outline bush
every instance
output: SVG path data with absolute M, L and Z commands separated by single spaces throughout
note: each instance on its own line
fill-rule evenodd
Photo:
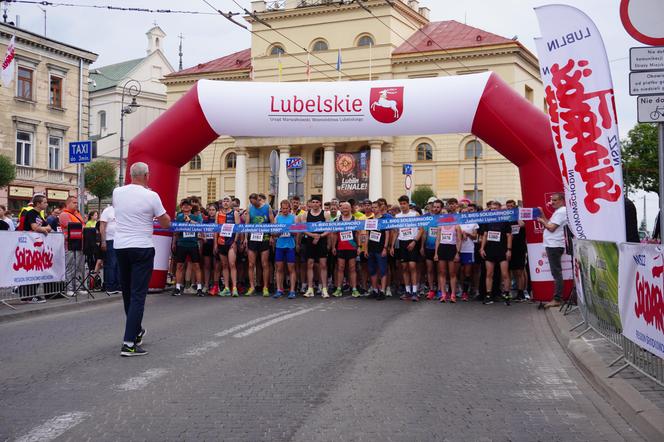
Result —
M 16 177 L 16 167 L 9 158 L 5 156 L 0 154 L 0 188 L 8 186 Z
M 115 165 L 111 162 L 107 160 L 98 160 L 85 166 L 85 185 L 88 190 L 101 201 L 103 199 L 111 196 L 115 187 L 117 186 L 117 177 Z
M 426 205 L 427 201 L 430 197 L 435 196 L 433 190 L 428 186 L 416 186 L 416 189 L 412 192 L 411 197 L 411 201 L 421 208 L 422 208 Z

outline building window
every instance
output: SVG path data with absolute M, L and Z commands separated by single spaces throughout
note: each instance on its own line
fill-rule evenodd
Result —
M 16 140 L 16 164 L 23 166 L 30 166 L 32 162 L 33 133 L 22 131 L 17 131 Z
M 55 107 L 62 108 L 62 94 L 63 78 L 55 76 L 51 76 L 50 79 L 49 100 L 49 104 Z
M 358 40 L 357 45 L 358 47 L 367 46 L 374 46 L 374 41 L 372 37 L 368 35 L 362 35 Z
M 60 170 L 62 167 L 61 155 L 62 141 L 63 141 L 61 137 L 53 136 L 49 136 L 49 169 L 56 170 Z
M 322 40 L 317 40 L 313 43 L 312 48 L 312 52 L 326 51 L 329 49 L 328 44 L 326 41 Z
M 534 103 L 534 92 L 532 88 L 527 85 L 526 84 L 524 89 L 525 97 L 529 102 Z
M 477 194 L 477 201 L 475 201 L 475 194 L 474 190 L 465 190 L 464 192 L 464 196 L 465 198 L 470 200 L 481 207 L 483 207 L 483 190 L 478 189 Z
M 202 166 L 202 163 L 200 155 L 196 155 L 191 159 L 189 164 L 190 170 L 200 170 Z
M 101 132 L 107 128 L 106 117 L 106 111 L 99 111 L 101 112 L 98 112 L 99 130 L 100 135 L 101 133 Z
M 323 164 L 324 154 L 324 150 L 323 148 L 319 148 L 315 150 L 314 151 L 312 157 L 312 165 L 321 165 Z
M 207 198 L 208 204 L 216 201 L 217 200 L 216 195 L 217 185 L 217 181 L 216 177 L 208 177 L 207 182 Z
M 433 159 L 433 150 L 431 145 L 427 143 L 420 143 L 417 147 L 417 161 L 432 161 Z
M 285 54 L 285 51 L 283 47 L 279 45 L 273 45 L 271 48 L 269 53 L 273 56 Z
M 483 157 L 483 148 L 481 143 L 475 140 L 468 142 L 465 146 L 465 160 L 471 160 L 475 158 L 476 154 L 479 160 Z
M 237 157 L 236 159 L 236 154 L 231 152 L 226 156 L 225 163 L 225 168 L 228 169 L 235 169 L 236 167 L 236 163 Z
M 32 100 L 33 70 L 20 66 L 18 68 L 17 95 L 17 97 L 29 100 Z

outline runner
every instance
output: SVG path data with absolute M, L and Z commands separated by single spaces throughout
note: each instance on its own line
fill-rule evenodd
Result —
M 344 277 L 345 269 L 348 268 L 348 277 L 351 287 L 353 297 L 359 297 L 360 293 L 357 289 L 356 259 L 358 254 L 360 231 L 343 231 L 333 235 L 333 240 L 332 254 L 336 256 L 337 260 L 337 270 L 336 289 L 332 296 L 338 297 L 342 296 L 342 288 Z M 340 202 L 340 209 L 341 214 L 337 221 L 355 221 L 351 211 L 351 204 L 348 202 Z
M 473 282 L 473 271 L 475 260 L 475 245 L 478 240 L 478 233 L 479 225 L 475 223 L 465 224 L 460 225 L 462 233 L 461 258 L 461 272 L 463 280 L 462 285 L 462 295 L 461 300 L 465 302 L 469 301 L 469 295 Z M 475 205 L 469 205 L 461 208 L 461 213 L 471 213 L 475 211 Z
M 480 253 L 485 260 L 486 272 L 486 293 L 484 303 L 488 305 L 493 303 L 491 292 L 494 276 L 494 270 L 497 264 L 501 278 L 502 284 L 502 298 L 506 305 L 510 305 L 511 302 L 508 263 L 511 257 L 512 247 L 512 232 L 510 223 L 506 222 L 496 222 L 492 223 L 484 224 L 482 228 L 483 233 L 481 241 Z M 500 210 L 502 204 L 493 200 L 490 206 L 490 210 Z
M 216 260 L 213 252 L 214 246 L 215 232 L 207 232 L 202 234 L 203 238 L 202 250 L 203 264 L 203 273 L 204 287 L 210 296 L 214 296 L 218 294 L 218 288 L 216 280 L 213 282 L 213 286 L 211 287 L 210 282 L 213 272 L 216 267 Z M 216 220 L 217 206 L 213 203 L 207 205 L 207 216 L 204 220 L 204 224 L 215 224 Z M 214 291 L 214 286 L 217 286 L 217 292 Z
M 516 282 L 517 293 L 516 298 L 516 302 L 522 302 L 527 299 L 525 293 L 527 278 L 525 270 L 527 249 L 525 222 L 520 220 L 511 224 L 512 234 L 512 255 L 508 265 L 513 278 Z M 513 209 L 518 207 L 517 203 L 513 200 L 508 200 L 506 203 L 506 209 Z
M 426 230 L 426 235 L 421 247 L 420 254 L 426 259 L 426 272 L 429 289 L 426 299 L 429 300 L 433 300 L 436 296 L 436 291 L 434 291 L 434 286 L 437 280 L 435 271 L 438 264 L 435 259 L 437 245 L 440 229 L 439 225 L 434 227 L 428 227 Z M 440 215 L 443 207 L 443 203 L 440 199 L 434 199 L 428 203 L 429 213 L 435 216 Z M 438 288 L 439 298 L 442 291 L 442 289 L 439 284 Z
M 295 269 L 296 249 L 296 242 L 291 232 L 284 232 L 284 233 L 272 235 L 276 238 L 276 251 L 275 255 L 276 271 L 276 283 L 277 289 L 273 297 L 276 299 L 284 295 L 284 265 L 286 262 L 288 270 L 290 290 L 288 294 L 288 299 L 296 299 L 296 280 L 297 278 Z M 276 224 L 286 224 L 293 225 L 296 221 L 296 217 L 291 211 L 291 204 L 286 198 L 280 202 L 280 212 L 276 217 Z
M 220 292 L 220 296 L 228 296 L 239 297 L 238 284 L 238 274 L 236 265 L 237 253 L 237 246 L 236 235 L 231 232 L 222 232 L 215 233 L 214 254 L 219 257 L 215 269 L 215 291 L 219 291 L 218 283 L 221 272 L 223 274 L 224 290 Z M 240 214 L 232 206 L 232 200 L 227 196 L 222 199 L 222 205 L 216 216 L 216 223 L 223 226 L 224 224 L 229 225 L 241 224 Z
M 397 257 L 400 262 L 401 272 L 404 280 L 406 293 L 400 297 L 403 301 L 409 299 L 414 302 L 419 301 L 418 294 L 418 283 L 417 266 L 419 251 L 417 245 L 423 233 L 423 229 L 419 228 L 410 227 L 398 229 L 398 235 L 392 235 L 391 254 L 395 256 L 395 242 L 399 240 L 399 245 Z M 400 211 L 395 218 L 402 218 L 417 217 L 418 213 L 410 208 L 409 200 L 408 196 L 404 195 L 398 198 Z
M 172 248 L 175 254 L 176 260 L 176 285 L 172 296 L 181 296 L 185 274 L 185 264 L 189 258 L 193 273 L 195 274 L 197 286 L 197 296 L 205 296 L 202 290 L 202 280 L 200 264 L 200 257 L 198 239 L 198 234 L 194 232 L 180 232 L 173 236 Z M 181 211 L 176 218 L 176 222 L 195 224 L 200 224 L 204 221 L 201 216 L 192 214 L 192 203 L 190 199 L 186 198 L 181 201 L 180 206 Z
M 440 298 L 440 302 L 445 302 L 449 300 L 452 304 L 456 302 L 457 280 L 458 267 L 460 260 L 462 237 L 462 232 L 460 226 L 458 225 L 441 225 L 435 245 L 435 249 L 434 260 L 438 262 L 438 289 L 441 294 Z M 449 278 L 449 291 L 447 291 L 447 284 Z M 442 213 L 448 213 L 448 210 L 442 210 Z
M 270 267 L 269 258 L 271 238 L 269 234 L 259 233 L 252 233 L 245 236 L 244 242 L 248 250 L 248 266 L 249 288 L 244 296 L 251 296 L 256 293 L 255 284 L 256 260 L 258 255 L 260 259 L 262 271 L 262 281 L 263 287 L 262 292 L 264 297 L 270 297 L 269 285 L 270 277 Z M 249 197 L 250 203 L 248 211 L 248 224 L 263 224 L 274 223 L 274 217 L 270 208 L 267 204 L 261 204 L 258 194 L 252 193 Z
M 391 234 L 390 230 L 384 229 L 382 230 L 372 230 L 368 232 L 368 271 L 371 279 L 372 291 L 375 294 L 376 300 L 386 300 L 388 263 L 387 260 Z M 378 221 L 382 220 L 391 219 L 392 216 L 383 212 L 385 206 L 378 201 L 372 203 L 372 211 Z M 380 284 L 377 280 L 380 275 Z
M 336 268 L 336 256 L 332 254 L 333 238 L 329 238 L 327 242 L 328 248 L 327 260 L 328 276 L 329 281 L 326 286 L 334 286 L 335 282 Z M 329 220 L 331 222 L 335 222 L 340 215 L 339 208 L 339 202 L 335 197 L 330 201 Z
M 305 297 L 314 297 L 314 264 L 318 262 L 320 274 L 321 295 L 324 299 L 329 297 L 327 286 L 327 257 L 328 249 L 327 238 L 331 232 L 317 233 L 305 232 L 303 236 L 307 261 L 307 276 L 308 288 L 304 294 Z M 312 223 L 329 221 L 329 214 L 326 214 L 321 208 L 321 201 L 317 198 L 311 198 L 310 203 L 312 208 L 304 214 L 299 217 L 299 222 L 303 222 Z

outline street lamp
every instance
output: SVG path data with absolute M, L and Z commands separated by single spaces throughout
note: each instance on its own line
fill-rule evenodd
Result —
M 124 170 L 123 166 L 124 142 L 124 119 L 125 115 L 133 113 L 140 106 L 136 101 L 136 97 L 141 93 L 141 86 L 138 81 L 131 79 L 124 84 L 122 91 L 121 108 L 120 148 L 119 186 L 123 186 L 123 174 Z M 125 107 L 125 96 L 131 97 L 131 102 Z

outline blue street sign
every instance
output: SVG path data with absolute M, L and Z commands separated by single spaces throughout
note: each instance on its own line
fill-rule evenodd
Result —
M 92 141 L 77 141 L 75 142 L 69 142 L 69 163 L 73 164 L 80 163 L 87 163 L 91 162 L 92 156 Z
M 290 157 L 286 159 L 286 167 L 288 170 L 295 169 L 300 169 L 304 167 L 304 159 L 301 157 Z
M 412 175 L 412 171 L 413 165 L 411 164 L 403 164 L 402 170 L 402 174 L 405 175 Z

